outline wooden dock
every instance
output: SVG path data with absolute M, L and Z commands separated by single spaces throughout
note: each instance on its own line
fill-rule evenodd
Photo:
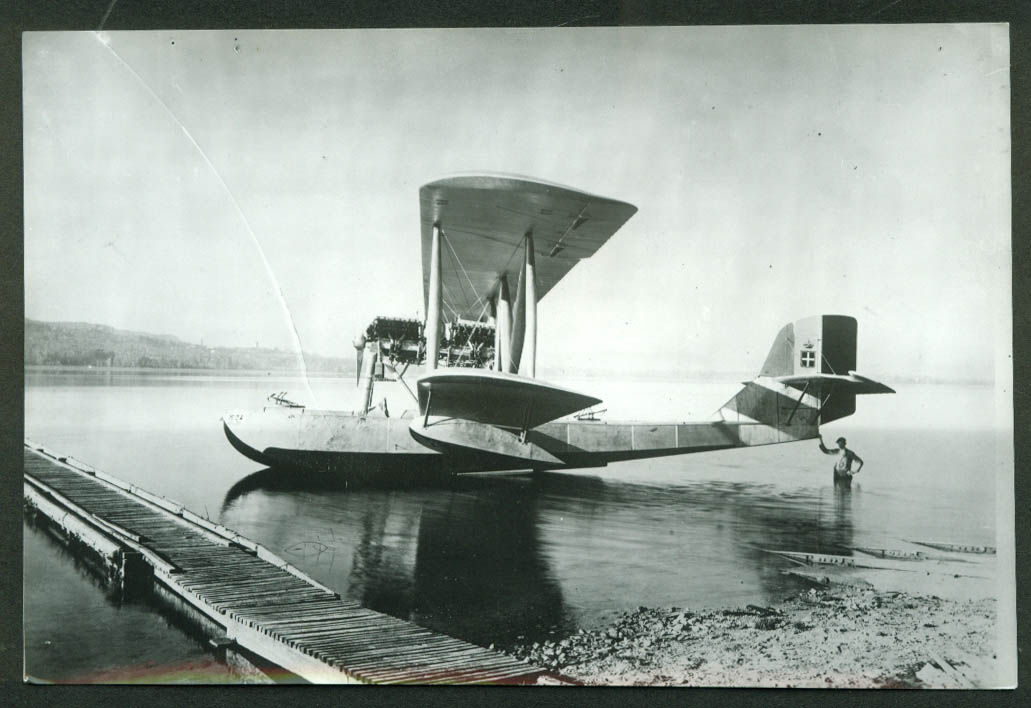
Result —
M 26 440 L 24 451 L 25 501 L 104 560 L 114 577 L 128 586 L 144 577 L 160 583 L 225 629 L 226 637 L 237 645 L 313 683 L 503 684 L 564 683 L 568 680 L 508 656 L 348 602 L 259 545 L 176 504 L 74 460 L 62 457 Z

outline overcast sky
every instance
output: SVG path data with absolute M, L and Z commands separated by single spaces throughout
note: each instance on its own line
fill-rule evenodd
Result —
M 454 172 L 487 171 L 528 175 L 635 204 L 640 210 L 594 257 L 578 265 L 540 304 L 539 362 L 542 368 L 756 371 L 781 325 L 812 314 L 847 313 L 859 318 L 859 371 L 867 374 L 991 379 L 1010 347 L 1009 51 L 1005 25 L 884 26 L 851 27 L 645 28 L 520 30 L 266 31 L 31 33 L 24 35 L 25 255 L 26 317 L 94 322 L 220 345 L 293 346 L 292 320 L 305 351 L 352 356 L 351 339 L 375 315 L 422 316 L 418 187 Z

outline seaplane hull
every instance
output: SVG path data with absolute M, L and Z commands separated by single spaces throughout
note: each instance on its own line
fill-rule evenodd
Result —
M 549 422 L 527 431 L 523 441 L 519 431 L 469 421 L 430 419 L 428 427 L 421 418 L 398 419 L 336 411 L 270 408 L 229 414 L 223 419 L 225 436 L 237 451 L 262 464 L 275 467 L 390 473 L 424 470 L 427 474 L 514 470 L 553 470 L 599 467 L 615 462 L 803 440 L 817 437 L 818 427 L 805 421 L 776 428 L 757 422 L 718 421 L 695 423 L 654 423 L 565 420 Z

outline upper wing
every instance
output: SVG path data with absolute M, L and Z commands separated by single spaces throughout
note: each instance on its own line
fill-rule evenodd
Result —
M 522 248 L 525 233 L 533 232 L 536 259 L 537 295 L 539 300 L 581 259 L 591 256 L 638 210 L 633 205 L 577 191 L 566 187 L 527 178 L 504 175 L 479 174 L 446 178 L 424 185 L 420 190 L 424 303 L 428 302 L 429 265 L 433 224 L 439 225 L 443 235 L 441 242 L 441 269 L 443 312 L 450 319 L 481 319 L 504 274 L 514 294 L 523 259 Z

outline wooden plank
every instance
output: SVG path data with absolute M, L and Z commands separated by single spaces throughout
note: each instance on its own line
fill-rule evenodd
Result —
M 195 547 L 209 547 L 214 544 L 208 539 L 201 535 L 182 528 L 176 528 L 171 522 L 167 528 L 158 533 L 154 533 L 154 541 L 172 546 Z
M 359 651 L 361 647 L 368 645 L 368 638 L 365 633 L 348 630 L 339 630 L 334 636 L 318 639 L 309 639 L 304 642 L 305 646 L 323 651 L 334 656 L 343 656 Z M 434 638 L 415 635 L 421 642 L 426 643 L 432 642 Z
M 210 604 L 224 605 L 235 600 L 243 601 L 268 599 L 284 595 L 294 595 L 302 598 L 302 593 L 307 592 L 306 588 L 289 585 L 283 580 L 272 584 L 255 587 L 249 591 L 246 587 L 234 586 L 215 586 L 195 589 L 184 586 L 184 589 L 199 597 L 204 597 Z
M 254 598 L 283 595 L 292 595 L 296 593 L 304 592 L 304 588 L 289 582 L 285 578 L 271 584 L 251 589 L 234 586 L 222 586 L 210 587 L 199 590 L 191 590 L 197 595 L 203 596 L 211 605 L 222 605 L 235 599 L 248 598 Z
M 227 551 L 222 557 L 215 556 L 213 560 L 226 563 L 226 568 L 238 572 L 247 572 L 259 569 L 284 573 L 285 571 L 267 563 L 256 559 L 248 554 L 236 551 Z M 211 562 L 211 558 L 200 559 L 191 551 L 175 551 L 176 555 L 186 563 L 203 562 L 201 561 Z M 197 573 L 206 572 L 210 568 L 198 568 Z
M 289 624 L 273 624 L 265 622 L 260 622 L 267 632 L 272 632 L 286 640 L 299 641 L 309 638 L 313 641 L 321 640 L 315 636 L 317 635 L 327 639 L 331 633 L 333 639 L 343 640 L 349 637 L 360 637 L 366 645 L 376 640 L 375 636 L 367 631 L 356 630 L 348 626 L 345 620 L 328 617 L 319 623 L 305 622 L 298 623 L 294 621 Z
M 131 523 L 132 528 L 149 537 L 154 541 L 160 542 L 161 538 L 167 536 L 168 530 L 168 526 L 167 522 L 155 522 L 138 521 L 125 523 Z
M 419 683 L 428 684 L 451 683 L 492 683 L 522 678 L 527 682 L 535 681 L 538 676 L 548 673 L 545 669 L 520 662 L 514 662 L 511 666 L 507 667 L 494 668 L 484 672 L 470 671 L 452 672 L 448 670 L 432 669 L 423 671 L 399 672 L 393 674 L 376 672 L 370 674 L 371 679 L 377 683 Z
M 210 542 L 202 538 L 194 538 L 171 534 L 165 529 L 159 527 L 155 527 L 150 530 L 148 534 L 155 546 L 159 546 L 170 551 L 187 552 L 210 546 Z
M 423 654 L 418 652 L 401 653 L 390 655 L 367 655 L 363 657 L 347 657 L 349 668 L 372 677 L 378 674 L 404 672 L 410 675 L 427 670 L 439 671 L 468 670 L 483 670 L 487 668 L 498 668 L 492 663 L 497 656 L 483 649 L 479 652 L 454 652 L 448 655 Z M 505 662 L 505 666 L 510 666 L 510 662 Z
M 513 664 L 485 666 L 472 663 L 463 663 L 454 665 L 441 665 L 413 666 L 409 668 L 400 667 L 393 671 L 386 671 L 378 669 L 361 669 L 356 672 L 371 682 L 399 682 L 429 684 L 487 683 L 499 680 L 503 677 L 511 678 L 536 673 L 531 666 Z
M 486 682 L 496 681 L 503 676 L 512 677 L 525 675 L 533 670 L 526 666 L 498 666 L 487 668 L 479 668 L 474 665 L 448 668 L 435 665 L 425 666 L 395 667 L 391 669 L 361 669 L 356 671 L 370 682 L 379 683 L 453 683 Z
M 366 645 L 360 635 L 349 634 L 342 636 L 338 634 L 324 637 L 309 637 L 297 641 L 298 647 L 306 651 L 321 653 L 328 661 L 349 665 L 361 658 L 354 655 Z M 432 637 L 420 635 L 411 636 L 411 642 L 417 642 L 422 651 L 428 656 L 433 655 L 441 655 L 445 648 L 434 642 Z
M 221 559 L 217 558 L 201 559 L 177 553 L 175 555 L 178 564 L 182 569 L 183 577 L 193 577 L 200 579 L 206 576 L 210 576 L 216 571 L 220 569 L 224 572 L 230 572 L 243 577 L 250 577 L 258 570 L 239 563 L 237 559 Z
M 303 629 L 307 628 L 316 629 L 329 624 L 336 626 L 347 627 L 347 620 L 343 613 L 338 611 L 327 611 L 313 615 L 303 610 L 303 612 L 292 612 L 286 617 L 279 619 L 262 619 L 262 625 L 286 631 L 293 629 Z
M 295 620 L 299 617 L 303 617 L 304 608 L 297 605 L 277 605 L 276 608 L 280 608 L 273 612 L 269 612 L 256 615 L 249 613 L 243 613 L 238 610 L 233 610 L 235 616 L 239 621 L 247 623 L 252 623 L 256 625 L 263 625 L 269 621 L 284 620 Z M 326 616 L 327 618 L 334 619 L 340 614 L 339 610 L 331 610 L 332 614 Z
M 127 495 L 123 492 L 102 487 L 99 482 L 91 481 L 85 484 L 67 485 L 71 487 L 82 487 L 81 494 L 88 498 L 98 499 L 113 509 L 151 511 L 150 506 L 144 504 L 137 498 Z
M 118 500 L 115 492 L 100 488 L 94 483 L 72 483 L 60 478 L 36 478 L 52 488 L 63 493 L 71 492 L 88 503 L 106 503 L 113 504 Z
M 271 618 L 264 620 L 268 625 L 281 627 L 285 629 L 294 628 L 301 628 L 315 624 L 330 622 L 338 624 L 342 627 L 353 628 L 353 623 L 346 609 L 337 608 L 318 612 L 310 612 L 303 610 L 281 618 Z
M 154 531 L 149 532 L 141 529 L 141 532 L 145 534 L 151 541 L 150 545 L 157 550 L 169 554 L 184 554 L 192 551 L 202 546 L 196 542 L 181 542 L 177 543 L 167 542 L 153 541 Z
M 305 651 L 320 651 L 334 655 L 351 655 L 369 644 L 369 638 L 337 626 L 328 626 L 324 628 L 297 633 L 279 630 L 275 633 L 289 644 Z M 427 650 L 434 643 L 432 636 L 417 632 L 413 632 L 398 636 L 404 640 L 400 646 L 422 647 Z M 382 642 L 375 642 L 378 646 Z
M 402 625 L 387 626 L 370 624 L 365 622 L 361 623 L 357 623 L 348 618 L 341 618 L 341 636 L 345 635 L 362 637 L 366 643 L 374 641 L 377 636 L 393 633 L 398 634 L 409 631 L 410 629 L 419 626 L 410 624 Z
M 300 600 L 296 602 L 250 607 L 241 607 L 233 611 L 237 616 L 243 618 L 252 618 L 256 619 L 284 612 L 301 612 L 308 608 L 321 609 L 335 606 L 339 601 L 325 594 L 326 599 L 314 600 Z
M 316 590 L 299 579 L 289 574 L 281 572 L 270 574 L 256 574 L 253 578 L 241 573 L 229 573 L 213 574 L 199 577 L 193 576 L 184 579 L 183 585 L 199 590 L 215 588 L 221 586 L 248 585 L 248 581 L 252 581 L 254 585 L 266 585 L 272 583 L 277 583 L 288 589 L 292 588 Z
M 216 561 L 229 560 L 235 561 L 240 560 L 245 557 L 254 560 L 253 556 L 244 552 L 225 546 L 208 546 L 191 551 L 187 551 L 178 553 L 178 557 L 185 562 L 195 561 L 216 560 Z
M 50 481 L 48 485 L 55 489 L 62 491 L 67 489 L 76 490 L 78 499 L 91 502 L 95 500 L 99 500 L 103 503 L 113 505 L 117 500 L 117 495 L 112 491 L 97 488 L 93 485 L 67 484 L 62 480 L 56 479 Z
M 315 598 L 309 597 L 283 598 L 272 602 L 265 599 L 255 599 L 238 602 L 234 608 L 234 612 L 251 614 L 252 612 L 257 613 L 266 610 L 272 611 L 273 608 L 284 607 L 310 602 L 326 600 L 331 600 L 332 596 L 324 592 Z
M 267 613 L 257 616 L 245 614 L 236 609 L 230 609 L 234 618 L 241 622 L 254 626 L 261 625 L 270 620 L 280 618 L 295 618 L 297 605 L 283 606 L 277 605 L 280 609 L 275 612 Z
M 235 564 L 225 567 L 199 567 L 191 564 L 189 560 L 182 560 L 178 555 L 173 553 L 184 569 L 180 579 L 183 583 L 196 584 L 228 578 L 247 578 L 262 579 L 276 577 L 296 577 L 278 569 L 267 566 L 255 566 L 251 564 Z
M 252 600 L 264 597 L 270 599 L 278 597 L 318 597 L 323 595 L 322 591 L 314 590 L 309 591 L 299 591 L 276 592 L 263 593 L 243 597 Z M 233 599 L 224 600 L 222 599 L 208 599 L 207 601 L 211 606 L 221 610 L 222 608 L 231 609 L 233 606 Z
M 317 624 L 310 623 L 303 627 L 292 626 L 288 627 L 280 626 L 269 627 L 269 629 L 276 632 L 279 636 L 283 637 L 284 641 L 307 645 L 311 643 L 328 639 L 339 639 L 346 636 L 347 627 L 334 621 L 328 620 Z
M 464 677 L 457 681 L 449 682 L 456 684 L 474 684 L 478 685 L 489 684 L 533 684 L 540 676 L 544 676 L 548 674 L 547 670 L 541 669 L 528 671 L 513 668 L 511 671 L 495 672 L 488 676 L 474 676 L 467 679 Z
M 268 583 L 254 587 L 241 586 L 238 584 L 206 587 L 199 589 L 190 588 L 194 595 L 202 596 L 212 603 L 225 603 L 237 600 L 243 600 L 264 598 L 282 595 L 298 595 L 307 592 L 303 586 L 299 587 L 285 580 L 275 580 Z
M 102 513 L 113 520 L 117 519 L 120 522 L 137 524 L 142 523 L 168 525 L 168 521 L 159 517 L 157 513 L 149 510 L 141 509 L 137 511 L 123 510 L 117 510 L 105 508 Z
M 180 580 L 185 584 L 201 584 L 234 578 L 241 579 L 251 578 L 255 580 L 262 580 L 270 578 L 292 578 L 296 577 L 279 570 L 268 567 L 252 567 L 248 565 L 236 565 L 228 568 L 210 567 L 199 567 L 191 565 L 189 561 L 182 562 L 183 571 Z
M 169 531 L 177 530 L 181 532 L 184 528 L 166 515 L 167 513 L 155 510 L 148 509 L 140 514 L 141 518 L 137 523 L 142 523 L 151 526 L 159 526 Z
M 347 647 L 352 655 L 363 649 L 375 644 L 379 651 L 384 643 L 378 639 L 369 637 L 367 633 L 346 628 L 336 627 L 332 633 L 323 637 L 307 636 L 299 636 L 288 633 L 283 633 L 284 639 L 288 641 L 294 641 L 305 644 L 305 646 L 327 648 L 336 647 L 342 650 Z M 429 641 L 431 637 L 415 630 L 399 632 L 394 635 L 398 641 L 397 646 L 402 646 L 418 640 Z
M 457 646 L 439 642 L 433 642 L 437 646 L 420 646 L 413 649 L 416 654 L 427 656 L 433 656 L 450 661 L 455 661 L 470 656 L 475 656 L 488 650 L 469 644 L 461 643 Z M 391 646 L 377 646 L 370 648 L 363 648 L 359 647 L 346 653 L 346 658 L 352 668 L 359 668 L 383 661 L 385 656 L 402 656 L 411 652 L 397 649 L 397 645 Z
M 534 683 L 538 677 L 549 674 L 547 670 L 537 666 L 516 662 L 511 668 L 505 669 L 492 670 L 489 675 L 467 675 L 452 679 L 433 680 L 428 683 Z
M 232 576 L 220 580 L 209 579 L 202 583 L 189 583 L 183 582 L 179 584 L 195 593 L 204 593 L 223 590 L 230 591 L 234 589 L 258 591 L 272 587 L 281 587 L 287 580 L 281 576 L 265 578 L 245 578 L 238 576 Z M 296 585 L 291 587 L 305 587 Z
M 193 564 L 199 572 L 221 568 L 226 571 L 244 574 L 250 569 L 255 570 L 260 569 L 275 570 L 280 573 L 284 571 L 257 560 L 245 553 L 234 551 L 225 552 L 221 554 L 211 554 L 199 556 L 194 552 L 176 551 L 175 556 L 185 564 Z

